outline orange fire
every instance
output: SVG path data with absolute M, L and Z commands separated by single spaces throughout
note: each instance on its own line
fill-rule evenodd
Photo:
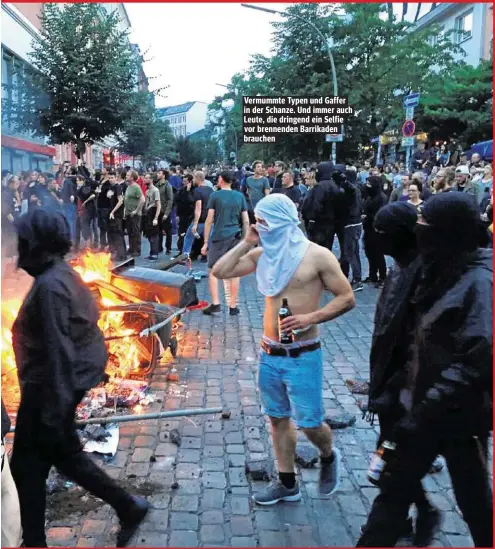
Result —
M 107 368 L 107 374 L 111 377 L 113 382 L 128 377 L 130 373 L 139 369 L 141 360 L 146 357 L 146 350 L 137 338 L 125 337 L 121 339 L 115 339 L 107 342 L 109 357 Z M 22 299 L 13 299 L 2 302 L 1 356 L 2 362 L 2 373 L 7 374 L 16 368 L 12 344 L 12 336 L 11 329 L 22 303 Z M 102 253 L 92 253 L 88 251 L 75 262 L 74 268 L 86 283 L 90 283 L 96 280 L 110 282 L 111 276 L 112 263 L 110 254 Z M 105 337 L 129 336 L 139 330 L 128 327 L 125 322 L 125 312 L 107 312 L 103 311 L 100 315 L 99 326 L 104 333 Z M 102 291 L 101 305 L 106 306 L 126 304 L 114 296 Z

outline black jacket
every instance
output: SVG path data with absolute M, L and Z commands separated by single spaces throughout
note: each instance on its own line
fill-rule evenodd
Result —
M 77 392 L 89 390 L 103 380 L 106 362 L 108 357 L 103 335 L 97 324 L 99 317 L 99 311 L 89 289 L 72 267 L 62 260 L 54 262 L 35 278 L 33 285 L 22 305 L 12 329 L 14 350 L 21 392 L 21 397 L 26 385 L 39 385 L 39 397 L 42 403 L 42 423 L 48 427 L 59 428 L 67 419 L 67 415 L 73 413 L 74 399 Z
M 349 225 L 353 225 L 362 223 L 362 218 L 361 218 L 363 207 L 363 201 L 361 189 L 356 180 L 356 176 L 355 172 L 351 175 L 346 173 L 346 178 L 342 180 L 341 186 L 344 192 L 344 204 L 342 209 L 343 213 L 342 220 L 344 226 Z
M 408 265 L 401 267 L 396 264 L 387 277 L 384 286 L 377 303 L 374 321 L 374 329 L 370 354 L 370 380 L 368 409 L 370 413 L 400 415 L 399 392 L 404 387 L 407 374 L 408 353 L 411 342 L 411 311 L 410 302 L 419 276 L 421 261 L 417 256 Z
M 373 225 L 375 217 L 378 211 L 387 203 L 387 196 L 382 192 L 380 178 L 377 176 L 369 178 L 370 183 L 373 184 L 371 188 L 366 187 L 367 193 L 367 197 L 364 202 L 363 207 L 363 214 L 366 216 L 363 221 L 363 228 L 365 232 L 371 235 L 374 235 L 374 230 Z
M 435 300 L 417 304 L 417 316 L 419 320 L 414 334 L 417 345 L 417 371 L 413 388 L 413 409 L 398 430 L 403 433 L 412 431 L 417 433 L 434 432 L 443 436 L 463 438 L 469 436 L 485 435 L 492 430 L 493 347 L 493 322 L 492 309 L 493 277 L 492 250 L 479 249 L 473 255 L 462 275 Z
M 1 405 L 1 435 L 2 441 L 9 432 L 11 427 L 11 421 L 4 404 L 3 400 L 2 398 Z
M 192 185 L 189 192 L 186 187 L 181 188 L 174 196 L 174 205 L 176 209 L 176 212 L 179 217 L 192 217 L 194 214 L 195 203 L 193 197 L 194 188 Z
M 313 189 L 310 197 L 306 200 L 304 216 L 306 219 L 314 221 L 320 226 L 335 226 L 338 217 L 339 209 L 339 203 L 343 198 L 344 194 L 336 184 L 332 178 L 334 167 L 333 163 L 329 162 L 323 162 L 318 165 L 317 174 L 318 182 Z

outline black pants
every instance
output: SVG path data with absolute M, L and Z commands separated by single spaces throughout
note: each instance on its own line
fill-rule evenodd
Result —
M 334 225 L 325 225 L 318 221 L 313 223 L 308 223 L 307 227 L 307 231 L 308 239 L 313 242 L 332 251 L 335 234 L 335 229 Z
M 161 230 L 159 224 L 156 226 L 153 225 L 153 221 L 155 218 L 156 212 L 156 208 L 157 207 L 153 206 L 146 212 L 144 220 L 144 231 L 145 235 L 148 239 L 150 244 L 150 256 L 157 256 L 160 251 L 160 246 Z
M 46 482 L 51 466 L 55 466 L 59 471 L 97 497 L 108 503 L 114 508 L 121 519 L 125 519 L 134 504 L 132 497 L 99 468 L 82 449 L 73 423 L 75 408 L 85 394 L 81 392 L 74 397 L 74 404 L 68 417 L 64 418 L 62 431 L 57 431 L 56 435 L 41 424 L 42 405 L 39 396 L 41 392 L 40 387 L 36 385 L 24 388 L 18 413 L 11 467 L 19 496 L 24 543 L 28 547 L 47 547 L 45 532 Z
M 362 272 L 360 254 L 360 248 L 359 244 L 362 233 L 362 224 L 345 227 L 343 233 L 343 249 L 340 262 L 342 271 L 347 278 L 352 268 L 352 280 L 357 282 L 361 281 L 362 276 Z
M 109 219 L 108 224 L 108 242 L 111 252 L 115 254 L 115 258 L 120 261 L 126 260 L 126 249 L 124 233 L 123 228 L 123 221 L 121 217 L 116 217 L 112 220 Z
M 100 247 L 105 248 L 109 245 L 108 236 L 108 226 L 110 209 L 98 209 L 98 224 L 100 232 Z
M 135 215 L 133 216 L 128 216 L 126 219 L 126 223 L 129 241 L 129 252 L 131 256 L 135 257 L 139 257 L 141 254 L 141 215 Z
M 178 239 L 177 246 L 180 253 L 182 253 L 184 241 L 184 237 L 187 230 L 193 219 L 193 215 L 189 216 L 179 216 L 178 233 Z
M 170 253 L 172 246 L 172 226 L 171 219 L 170 215 L 165 219 L 162 218 L 160 224 L 161 232 L 159 240 L 159 250 L 160 254 L 164 250 L 163 245 L 163 236 L 165 236 L 165 249 L 167 253 Z
M 365 231 L 364 238 L 364 248 L 369 264 L 369 277 L 371 281 L 376 282 L 379 280 L 385 280 L 387 273 L 385 258 L 381 250 L 380 243 L 374 233 L 373 229 Z
M 418 484 L 428 472 L 437 455 L 442 454 L 446 461 L 457 503 L 467 524 L 476 547 L 493 547 L 493 503 L 487 464 L 486 448 L 487 444 L 486 438 L 479 439 L 474 437 L 436 439 L 432 437 L 408 448 L 407 455 L 403 455 L 380 493 L 373 502 L 372 508 L 362 535 L 356 547 L 394 547 L 400 536 L 402 525 L 408 514 L 410 504 L 414 501 Z

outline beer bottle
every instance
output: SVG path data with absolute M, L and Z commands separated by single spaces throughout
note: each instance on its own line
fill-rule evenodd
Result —
M 289 308 L 288 302 L 287 298 L 283 298 L 281 307 L 279 311 L 278 317 L 279 323 L 279 339 L 280 343 L 284 344 L 288 344 L 293 343 L 294 339 L 294 335 L 292 331 L 288 332 L 282 331 L 280 327 L 280 322 L 284 319 L 291 316 L 292 314 Z
M 396 448 L 396 444 L 392 442 L 385 440 L 377 451 L 373 456 L 371 460 L 367 474 L 368 480 L 374 485 L 379 485 L 381 477 L 385 469 L 387 464 L 393 456 L 393 453 Z

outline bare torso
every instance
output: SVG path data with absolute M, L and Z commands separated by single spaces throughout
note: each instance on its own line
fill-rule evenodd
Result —
M 264 327 L 264 336 L 275 341 L 279 341 L 278 314 L 284 297 L 288 300 L 289 307 L 293 315 L 310 313 L 319 309 L 322 295 L 325 288 L 317 270 L 316 265 L 315 256 L 318 252 L 319 247 L 311 243 L 301 263 L 285 289 L 277 296 L 265 298 Z M 314 338 L 318 336 L 318 327 L 314 325 L 309 329 L 299 334 L 295 335 L 295 341 L 302 341 Z

